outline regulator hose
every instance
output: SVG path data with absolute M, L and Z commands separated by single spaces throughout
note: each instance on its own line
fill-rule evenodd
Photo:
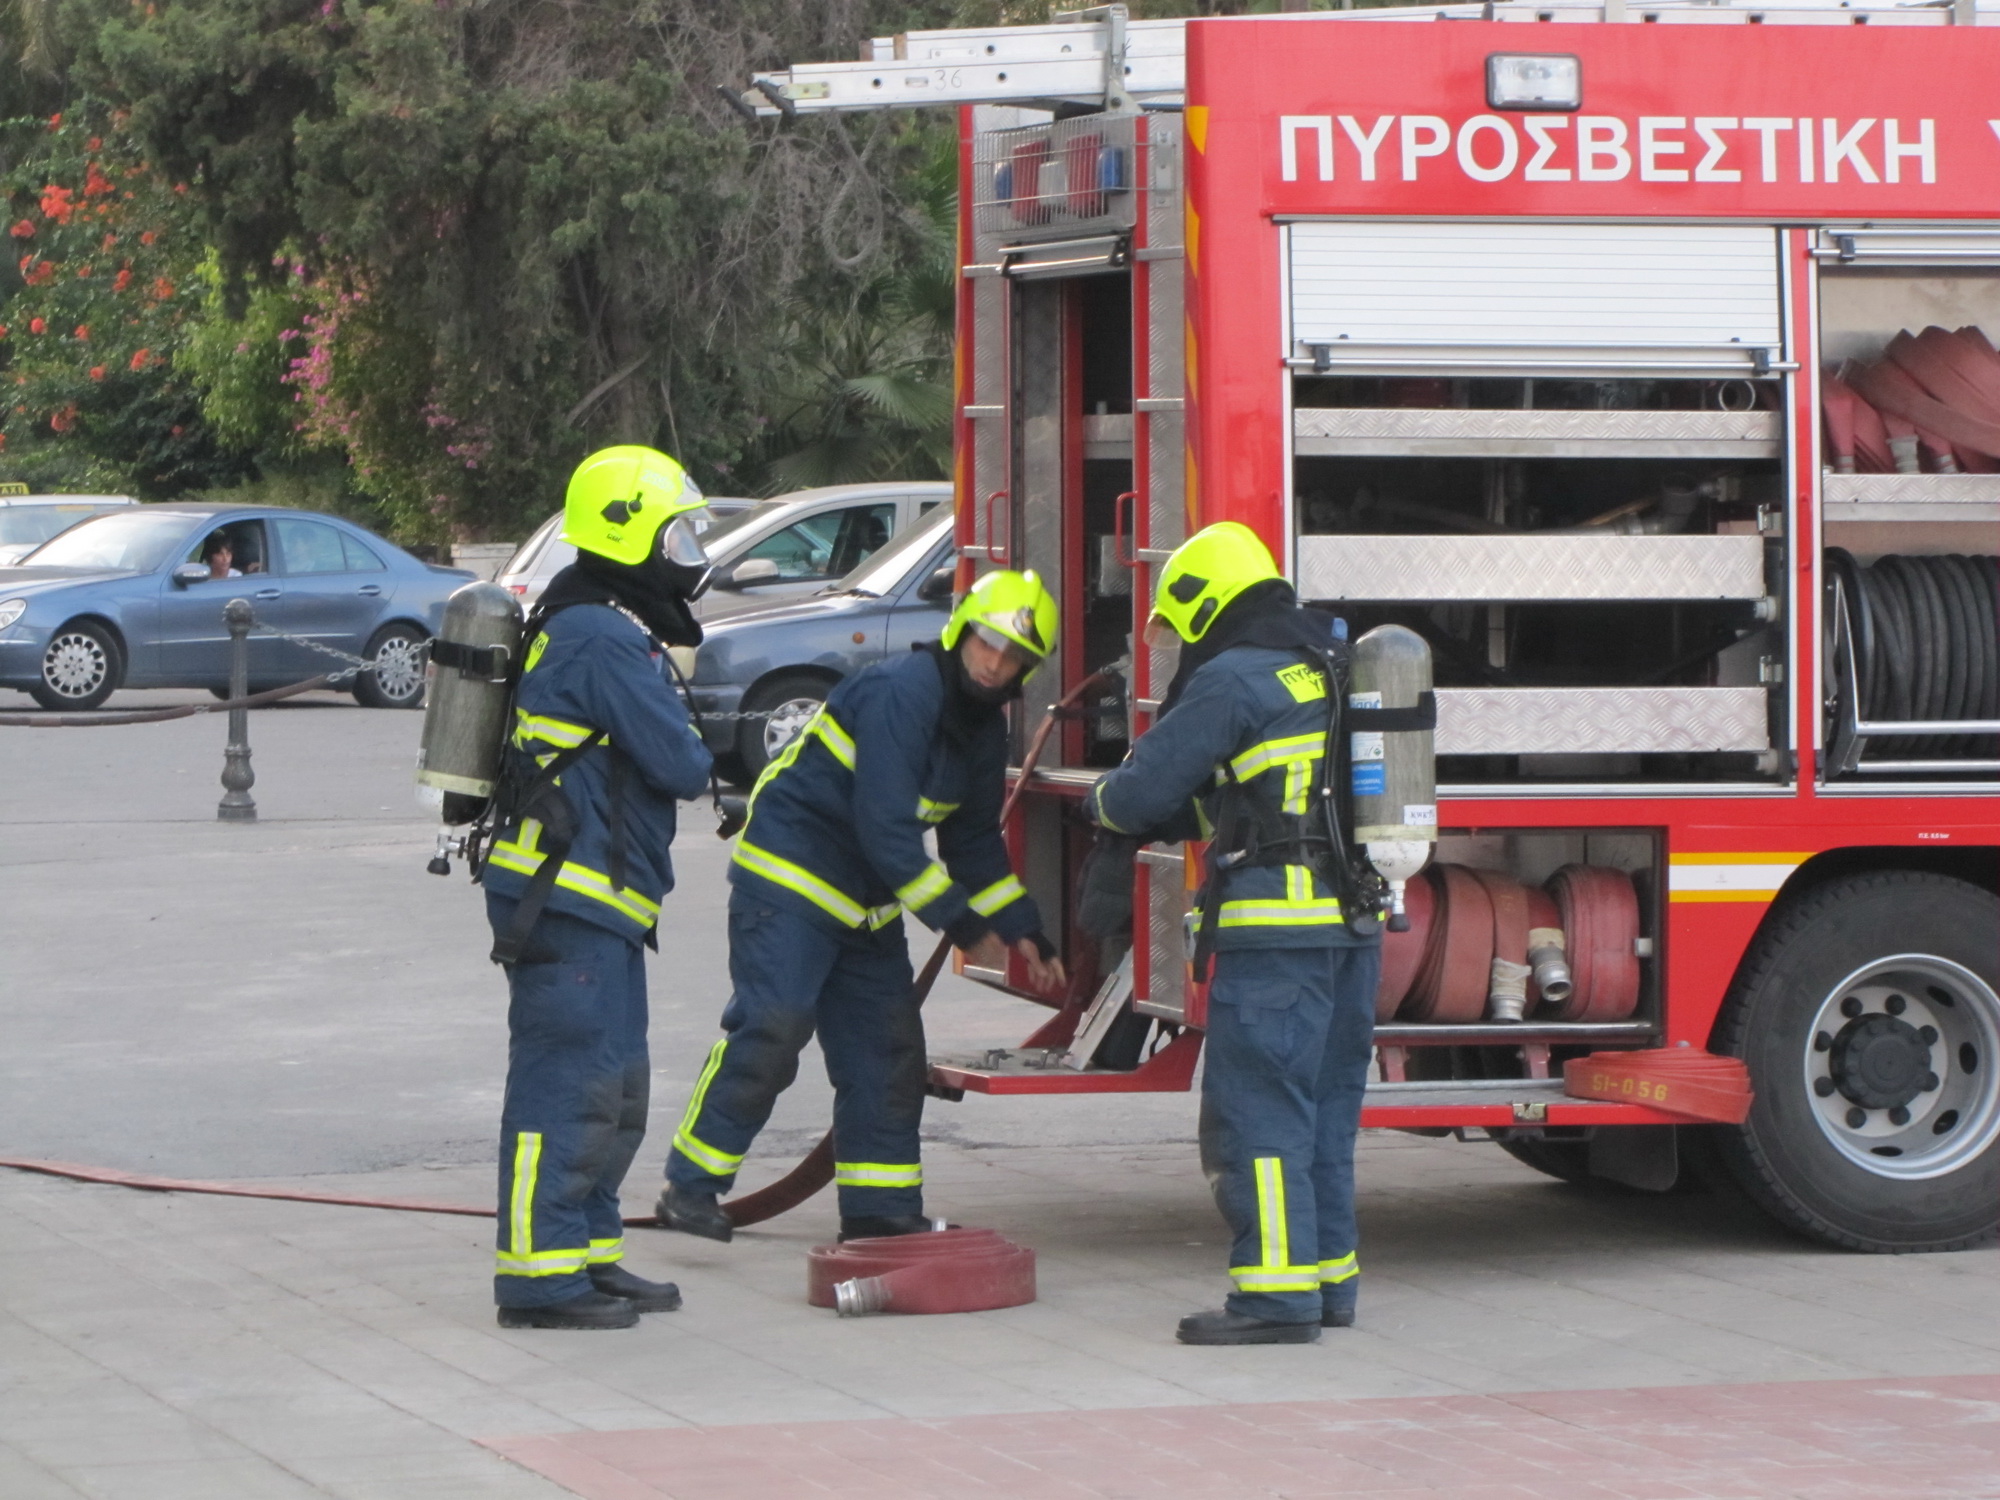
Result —
M 799 1205 L 824 1188 L 833 1177 L 834 1137 L 830 1129 L 807 1155 L 785 1176 L 755 1192 L 730 1199 L 720 1205 L 732 1224 L 739 1227 L 771 1219 Z M 1012 814 L 1029 783 L 1033 771 L 1060 716 L 1091 691 L 1119 672 L 1122 663 L 1115 663 L 1084 678 L 1045 713 L 1022 758 L 1019 775 L 1007 795 L 998 819 L 1004 825 Z M 951 948 L 949 938 L 941 938 L 912 986 L 912 1005 L 921 1008 L 941 971 Z
M 1826 550 L 1828 592 L 1846 603 L 1856 703 L 1848 706 L 1854 718 L 1866 721 L 1949 721 L 2000 717 L 2000 557 L 1953 555 L 1920 556 L 1890 555 L 1864 566 L 1843 548 Z M 1994 741 L 1982 735 L 1873 737 L 1849 751 L 1842 769 L 1851 769 L 1863 750 L 1938 758 L 1990 755 Z M 1843 701 L 1850 693 L 1843 679 L 1836 686 Z

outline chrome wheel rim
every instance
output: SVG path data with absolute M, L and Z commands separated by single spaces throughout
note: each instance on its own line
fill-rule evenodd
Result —
M 1984 1153 L 2000 1135 L 2000 998 L 1989 984 L 1966 967 L 1935 955 L 1907 954 L 1881 958 L 1849 974 L 1822 1002 L 1806 1035 L 1803 1067 L 1809 1105 L 1820 1131 L 1847 1160 L 1879 1177 L 1905 1181 L 1933 1178 L 1955 1171 Z
M 387 697 L 399 701 L 411 698 L 422 689 L 424 681 L 425 643 L 401 635 L 385 641 L 375 654 L 375 675 L 378 688 Z
M 774 758 L 784 750 L 819 710 L 824 700 L 810 697 L 799 697 L 784 701 L 771 709 L 763 730 L 763 746 L 767 759 Z
M 107 679 L 111 666 L 109 654 L 101 642 L 91 635 L 75 631 L 61 632 L 51 641 L 45 652 L 42 665 L 43 681 L 50 690 L 63 698 L 79 700 L 90 696 L 100 688 Z

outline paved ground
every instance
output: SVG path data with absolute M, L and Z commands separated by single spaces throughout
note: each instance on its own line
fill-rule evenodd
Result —
M 803 1304 L 803 1253 L 832 1227 L 827 1200 L 721 1245 L 635 1231 L 634 1268 L 679 1279 L 689 1306 L 619 1335 L 503 1333 L 490 1317 L 482 1220 L 150 1193 L 0 1173 L 0 1496 L 199 1497 L 718 1497 L 736 1494 L 1691 1496 L 2000 1496 L 2000 1253 L 1870 1259 L 1827 1252 L 1784 1235 L 1733 1198 L 1599 1195 L 1547 1183 L 1484 1144 L 1373 1135 L 1361 1154 L 1365 1281 L 1362 1325 L 1305 1350 L 1189 1350 L 1171 1342 L 1172 1319 L 1219 1296 L 1220 1231 L 1193 1160 L 1191 1100 L 1128 1098 L 933 1104 L 926 1161 L 935 1206 L 1035 1246 L 1042 1294 L 1034 1306 L 961 1318 L 841 1320 Z M 428 825 L 407 790 L 416 717 L 363 711 L 331 698 L 253 719 L 263 823 L 247 829 L 213 823 L 223 726 L 213 718 L 135 729 L 0 732 L 0 911 L 7 915 L 0 1025 L 0 1153 L 475 1205 L 486 1200 L 505 1026 L 471 891 L 423 874 Z M 639 1175 L 651 1178 L 721 1000 L 720 847 L 690 809 L 668 963 L 655 962 L 655 1116 Z M 954 982 L 932 1004 L 940 1044 L 1017 1040 L 1034 1015 Z M 818 1133 L 827 1094 L 810 1066 L 751 1167 L 768 1177 Z

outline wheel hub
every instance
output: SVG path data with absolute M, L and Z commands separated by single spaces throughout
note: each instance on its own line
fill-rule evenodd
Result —
M 1888 1109 L 1906 1106 L 1928 1087 L 1935 1089 L 1938 1080 L 1931 1070 L 1931 1048 L 1915 1027 L 1892 1015 L 1875 1013 L 1850 1021 L 1836 1037 L 1830 1053 L 1830 1073 L 1840 1094 L 1864 1109 Z

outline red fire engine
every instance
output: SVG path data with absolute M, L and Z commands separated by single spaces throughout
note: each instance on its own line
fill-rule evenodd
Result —
M 962 121 L 956 480 L 962 579 L 989 564 L 1036 568 L 1064 603 L 1060 671 L 1036 674 L 1020 733 L 1064 697 L 1078 700 L 1032 770 L 1009 836 L 1043 912 L 1063 918 L 1088 834 L 1074 803 L 1147 725 L 1174 663 L 1142 642 L 1157 567 L 1192 529 L 1227 518 L 1254 526 L 1300 590 L 1362 631 L 1394 621 L 1425 638 L 1436 662 L 1437 843 L 1430 872 L 1409 884 L 1412 931 L 1389 935 L 1365 1125 L 1484 1134 L 1541 1171 L 1664 1190 L 1686 1171 L 1726 1166 L 1779 1219 L 1836 1244 L 1874 1250 L 1959 1247 L 2000 1226 L 2000 563 L 2000 98 L 2000 13 L 1956 5 L 1505 4 L 1146 23 L 1108 6 L 1043 25 L 914 34 L 869 43 L 863 59 L 763 75 L 744 101 L 764 114 L 952 103 Z M 1143 850 L 1129 954 L 1064 936 L 1088 990 L 1022 1045 L 932 1064 L 936 1092 L 1032 1093 L 1189 1088 L 1205 1009 L 1185 959 L 1199 846 Z M 1741 1125 L 1601 1056 L 1628 1048 L 1741 1058 L 1756 1095 Z

